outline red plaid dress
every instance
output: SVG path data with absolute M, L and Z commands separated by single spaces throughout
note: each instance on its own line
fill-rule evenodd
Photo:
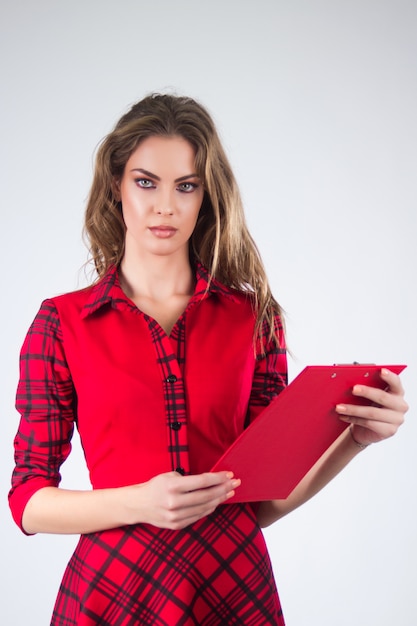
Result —
M 155 321 L 138 310 L 120 288 L 116 267 L 93 287 L 45 301 L 31 327 L 23 345 L 17 403 L 22 418 L 15 441 L 16 468 L 13 475 L 10 504 L 15 521 L 21 526 L 24 507 L 33 493 L 45 486 L 59 486 L 59 468 L 70 452 L 74 423 L 79 432 L 94 489 L 141 483 L 162 472 L 176 470 L 192 474 L 207 471 L 247 425 L 286 385 L 285 349 L 259 337 L 256 356 L 253 347 L 254 315 L 250 297 L 229 289 L 213 280 L 208 287 L 208 274 L 202 266 L 197 267 L 195 293 L 169 337 Z M 219 507 L 213 514 L 180 531 L 162 530 L 144 523 L 80 536 L 80 541 L 66 569 L 56 602 L 51 624 L 55 626 L 84 626 L 98 624 L 111 626 L 244 625 L 284 625 L 268 553 L 252 504 L 227 504 Z

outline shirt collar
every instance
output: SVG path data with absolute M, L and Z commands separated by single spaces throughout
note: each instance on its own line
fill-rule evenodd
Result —
M 118 302 L 122 302 L 127 305 L 130 301 L 121 288 L 118 273 L 118 268 L 112 265 L 102 279 L 90 288 L 90 292 L 81 312 L 81 317 L 84 318 L 89 316 L 108 304 L 113 306 Z M 190 302 L 200 301 L 211 295 L 215 294 L 226 297 L 237 302 L 237 296 L 235 291 L 225 286 L 214 278 L 210 279 L 209 271 L 201 264 L 197 262 L 196 269 L 196 283 L 194 293 Z

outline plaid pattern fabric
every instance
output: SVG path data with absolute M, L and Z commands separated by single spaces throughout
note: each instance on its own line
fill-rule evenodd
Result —
M 223 505 L 210 516 L 181 531 L 162 530 L 146 525 L 133 526 L 82 536 L 64 576 L 52 618 L 51 626 L 91 626 L 98 623 L 104 626 L 223 626 L 228 625 L 263 626 L 284 625 L 282 614 L 263 537 L 250 505 Z
M 286 384 L 285 348 L 268 341 L 268 327 L 258 340 L 256 357 L 253 348 L 254 318 L 250 298 L 211 281 L 203 267 L 197 267 L 195 293 L 169 338 L 154 320 L 140 312 L 121 290 L 115 267 L 94 287 L 44 302 L 26 337 L 21 354 L 21 375 L 16 401 L 22 418 L 15 442 L 16 469 L 13 474 L 10 507 L 19 526 L 26 502 L 38 488 L 60 484 L 59 468 L 70 451 L 74 422 L 79 430 L 94 489 L 142 482 L 161 472 L 176 469 L 189 474 L 208 470 L 241 431 Z M 182 531 L 160 530 L 143 524 L 82 536 L 65 573 L 51 622 L 55 626 L 99 624 L 107 625 L 284 624 L 267 551 L 251 505 L 223 505 L 209 517 Z

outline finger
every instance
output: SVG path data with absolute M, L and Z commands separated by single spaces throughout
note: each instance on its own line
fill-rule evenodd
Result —
M 348 423 L 356 428 L 359 428 L 362 433 L 359 438 L 354 438 L 363 443 L 371 443 L 391 437 L 397 432 L 401 424 L 392 422 L 381 422 L 354 417 L 341 417 L 340 419 Z
M 404 391 L 400 377 L 386 368 L 382 368 L 380 374 L 382 380 L 388 384 L 390 392 L 396 394 L 400 395 L 404 395 Z
M 225 484 L 233 479 L 233 473 L 231 472 L 222 471 L 214 473 L 209 472 L 195 475 L 179 476 L 176 474 L 179 480 L 175 482 L 182 494 L 183 493 L 191 492 L 206 489 Z
M 407 412 L 409 407 L 402 395 L 398 395 L 391 392 L 368 387 L 358 386 L 353 389 L 353 395 L 365 398 L 371 402 L 371 407 L 373 406 L 379 408 L 390 410 L 395 412 L 399 412 L 403 414 Z
M 387 391 L 378 388 L 361 385 L 355 385 L 352 390 L 353 395 L 367 399 L 368 401 L 381 407 L 405 413 L 408 409 L 408 406 L 403 397 L 402 388 L 401 389 L 401 393 L 394 392 L 390 386 Z
M 171 472 L 164 477 L 169 479 L 166 484 L 167 496 L 166 503 L 168 508 L 172 510 L 181 508 L 205 503 L 220 497 L 225 499 L 228 492 L 240 486 L 240 479 L 233 479 L 233 472 L 220 472 L 215 474 L 207 473 L 198 475 L 182 476 L 175 472 Z
M 188 508 L 204 506 L 209 506 L 212 504 L 218 505 L 220 501 L 223 501 L 231 497 L 229 494 L 239 487 L 242 482 L 238 479 L 231 479 L 225 483 L 187 492 L 182 495 L 178 503 L 179 507 L 184 508 Z
M 177 510 L 172 510 L 168 515 L 167 521 L 171 529 L 176 529 L 183 528 L 195 522 L 200 519 L 209 515 L 221 504 L 234 495 L 234 490 L 232 490 L 206 502 L 200 503 L 195 501 L 188 507 L 183 506 Z M 201 492 L 194 492 L 193 495 L 197 494 L 201 495 Z M 188 494 L 189 498 L 192 494 Z
M 403 397 L 377 388 L 360 385 L 355 385 L 352 390 L 352 394 L 357 397 L 363 398 L 369 402 L 360 406 L 375 406 L 396 411 L 404 410 L 405 404 Z
M 350 423 L 362 423 L 363 421 L 387 423 L 388 424 L 392 423 L 398 425 L 402 424 L 404 420 L 404 411 L 378 407 L 373 405 L 368 406 L 362 405 L 340 405 L 342 404 L 336 406 L 336 410 L 339 414 L 339 418 Z

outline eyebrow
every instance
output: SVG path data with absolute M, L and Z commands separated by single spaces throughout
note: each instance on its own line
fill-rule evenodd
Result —
M 158 181 L 162 180 L 161 179 L 160 177 L 144 169 L 140 168 L 134 168 L 130 171 L 133 172 L 139 172 L 145 175 Z M 198 177 L 198 173 L 191 173 L 191 174 L 179 177 L 180 178 L 175 179 L 175 183 L 181 182 L 190 178 L 194 178 Z

